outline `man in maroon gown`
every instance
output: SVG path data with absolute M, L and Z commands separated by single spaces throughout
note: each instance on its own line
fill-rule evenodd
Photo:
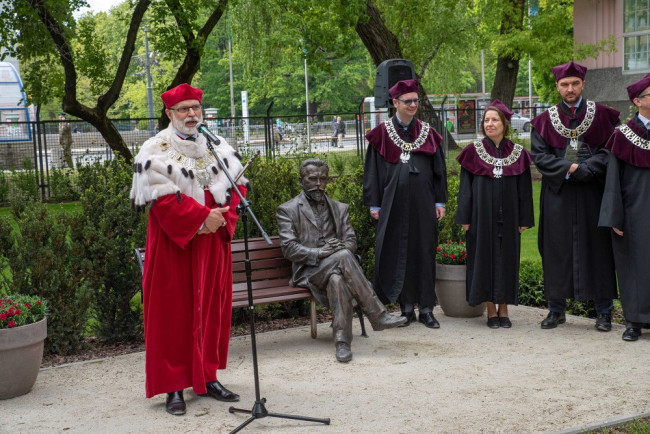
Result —
M 134 174 L 131 195 L 132 204 L 140 209 L 150 203 L 143 282 L 143 308 L 146 354 L 146 397 L 167 393 L 166 410 L 173 415 L 185 414 L 186 408 L 182 390 L 191 386 L 195 393 L 222 401 L 236 401 L 240 398 L 217 382 L 216 370 L 226 368 L 230 331 L 232 300 L 232 277 L 230 243 L 238 217 L 236 211 L 240 197 L 232 193 L 229 181 L 206 146 L 206 139 L 197 132 L 196 126 L 202 119 L 201 103 L 202 91 L 184 83 L 161 95 L 171 122 L 170 126 L 145 142 L 134 160 Z M 238 154 L 220 137 L 221 143 L 214 148 L 234 178 L 242 168 Z M 244 194 L 246 180 L 242 177 L 237 188 Z
M 407 319 L 405 327 L 415 320 L 414 305 L 419 306 L 419 321 L 429 328 L 439 328 L 440 324 L 434 317 L 432 310 L 436 303 L 435 286 L 435 251 L 438 239 L 438 221 L 444 217 L 447 194 L 446 167 L 444 156 L 440 147 L 441 137 L 430 125 L 414 117 L 419 107 L 417 80 L 403 80 L 395 84 L 389 91 L 396 109 L 395 115 L 366 134 L 369 144 L 364 167 L 363 190 L 363 204 L 370 206 L 370 216 L 378 220 L 376 235 L 374 289 L 383 302 L 400 302 L 402 313 Z
M 552 329 L 565 322 L 566 299 L 593 300 L 597 311 L 596 329 L 600 331 L 611 331 L 612 299 L 617 296 L 617 291 L 613 257 L 609 233 L 598 226 L 598 222 L 608 155 L 603 148 L 618 122 L 619 112 L 581 97 L 585 82 L 586 67 L 572 62 L 553 67 L 557 88 L 562 98 L 560 102 L 532 120 L 531 148 L 534 164 L 542 175 L 538 245 L 543 264 L 545 293 L 549 307 L 549 315 L 541 322 L 541 329 Z
M 639 110 L 626 124 L 619 127 L 610 138 L 606 146 L 611 151 L 607 167 L 606 183 L 601 208 L 599 225 L 612 229 L 611 235 L 620 293 L 620 298 L 626 323 L 626 329 L 621 338 L 626 341 L 636 341 L 641 336 L 642 328 L 650 328 L 650 252 L 648 248 L 650 241 L 650 226 L 647 221 L 650 214 L 650 73 L 640 80 L 627 87 L 629 99 Z

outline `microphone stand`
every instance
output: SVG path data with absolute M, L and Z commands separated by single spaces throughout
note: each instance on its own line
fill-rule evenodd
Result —
M 331 423 L 329 417 L 324 419 L 268 412 L 265 406 L 266 398 L 260 398 L 260 392 L 257 357 L 255 327 L 254 309 L 252 291 L 252 274 L 249 255 L 248 242 L 247 217 L 249 213 L 268 245 L 272 244 L 271 240 L 260 224 L 253 212 L 250 208 L 250 204 L 241 193 L 222 160 L 215 151 L 213 145 L 213 139 L 204 134 L 207 140 L 207 148 L 215 158 L 220 168 L 226 175 L 230 182 L 233 191 L 239 196 L 240 200 L 237 210 L 242 220 L 244 235 L 245 267 L 247 281 L 248 303 L 250 322 L 250 327 L 256 400 L 251 410 L 241 409 L 230 407 L 228 412 L 233 413 L 238 412 L 251 414 L 251 417 L 234 429 L 231 433 L 236 433 L 255 420 L 266 417 L 272 417 L 315 422 L 322 423 L 328 425 Z M 220 144 L 217 140 L 216 145 Z

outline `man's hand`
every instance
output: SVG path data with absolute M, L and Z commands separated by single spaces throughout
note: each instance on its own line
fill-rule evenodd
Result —
M 622 237 L 624 234 L 624 232 L 618 228 L 614 227 L 612 227 L 612 229 L 617 235 Z
M 438 221 L 442 220 L 444 218 L 445 212 L 445 207 L 437 206 L 436 209 L 436 216 Z
M 226 221 L 223 215 L 229 211 L 229 205 L 223 208 L 219 208 L 211 209 L 210 213 L 207 217 L 204 222 L 204 228 L 199 231 L 198 234 L 205 233 L 213 233 L 221 227 L 226 225 Z M 201 232 L 205 230 L 208 232 Z
M 465 231 L 469 231 L 470 227 L 470 224 L 461 224 L 461 225 Z
M 522 233 L 530 227 L 521 226 L 519 227 L 518 228 L 520 234 Z
M 345 248 L 343 241 L 335 238 L 331 238 L 326 241 L 326 243 L 323 247 L 319 248 L 319 252 L 318 256 L 321 258 L 327 257 L 336 252 Z
M 380 210 L 376 209 L 378 210 L 370 210 L 370 215 L 373 219 L 378 220 L 379 218 L 379 214 Z
M 572 163 L 569 169 L 568 173 L 571 174 L 572 174 L 578 169 L 579 165 L 579 164 L 576 163 Z

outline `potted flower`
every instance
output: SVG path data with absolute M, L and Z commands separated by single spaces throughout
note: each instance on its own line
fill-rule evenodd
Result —
M 37 297 L 22 295 L 0 297 L 0 367 L 0 399 L 6 399 L 22 395 L 30 391 L 35 383 L 42 361 L 44 342 L 47 335 L 47 307 L 45 301 Z
M 439 244 L 436 249 L 436 285 L 435 289 L 438 301 L 445 315 L 455 317 L 474 317 L 482 315 L 486 307 L 484 303 L 477 306 L 470 306 L 466 300 L 466 266 L 467 254 L 464 242 L 455 242 L 450 240 L 445 243 Z

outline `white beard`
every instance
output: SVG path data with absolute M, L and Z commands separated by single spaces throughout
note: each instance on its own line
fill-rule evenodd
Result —
M 202 116 L 188 116 L 183 120 L 177 119 L 175 114 L 172 114 L 172 118 L 171 121 L 173 126 L 180 132 L 186 135 L 191 136 L 195 135 L 198 132 L 196 127 L 190 127 L 186 126 L 186 123 L 191 121 L 200 122 L 202 121 Z

